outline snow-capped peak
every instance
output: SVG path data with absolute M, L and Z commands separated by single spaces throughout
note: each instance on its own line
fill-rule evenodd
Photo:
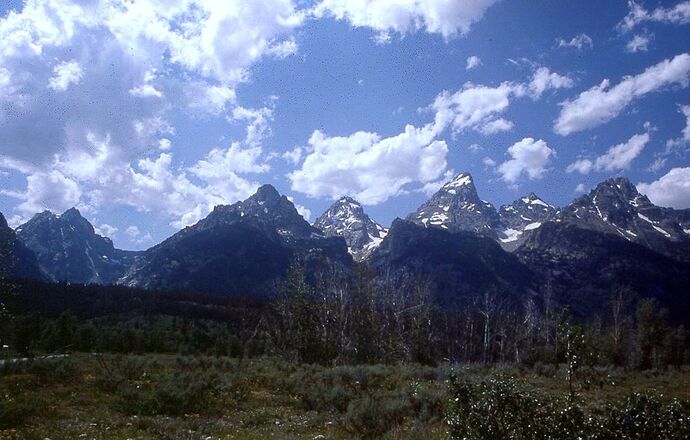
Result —
M 475 188 L 471 175 L 467 173 L 460 173 L 446 184 L 415 212 L 408 216 L 408 220 L 429 227 L 437 227 L 451 231 L 471 231 L 493 237 L 497 237 L 494 229 L 498 224 L 498 216 L 493 205 L 480 199 Z
M 545 202 L 534 193 L 530 193 L 508 205 L 501 206 L 499 213 L 501 218 L 502 229 L 500 239 L 501 243 L 507 246 L 516 246 L 524 237 L 525 232 L 537 229 L 544 223 L 552 219 L 557 214 L 557 209 Z
M 361 260 L 367 257 L 381 242 L 387 233 L 387 229 L 370 219 L 358 202 L 350 197 L 345 196 L 336 201 L 315 221 L 314 226 L 322 231 L 327 236 L 341 236 L 345 239 L 349 251 L 355 259 Z
M 473 180 L 471 175 L 467 173 L 460 173 L 455 177 L 451 180 L 445 184 L 444 184 L 442 188 L 447 190 L 448 189 L 456 188 L 466 186 L 473 185 Z

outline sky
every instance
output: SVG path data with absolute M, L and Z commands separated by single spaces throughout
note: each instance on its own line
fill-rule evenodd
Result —
M 0 210 L 15 228 L 43 209 L 59 213 L 74 206 L 120 249 L 145 249 L 207 215 L 217 204 L 230 204 L 252 195 L 258 186 L 267 182 L 292 199 L 301 213 L 312 222 L 338 197 L 348 195 L 360 201 L 372 218 L 385 226 L 413 211 L 457 172 L 471 172 L 481 197 L 499 207 L 533 191 L 552 205 L 563 206 L 609 177 L 626 176 L 657 205 L 690 209 L 690 1 L 601 2 L 530 0 L 150 0 L 3 0 L 0 4 Z

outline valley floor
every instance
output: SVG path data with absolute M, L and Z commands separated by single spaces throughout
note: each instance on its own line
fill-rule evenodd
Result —
M 275 438 L 336 439 L 370 437 L 425 439 L 446 438 L 448 429 L 444 421 L 449 399 L 448 382 L 451 366 L 428 367 L 416 365 L 385 366 L 381 365 L 332 367 L 299 366 L 272 358 L 250 359 L 240 363 L 238 359 L 165 355 L 130 356 L 75 354 L 69 357 L 2 366 L 0 381 L 0 439 L 254 439 Z M 613 369 L 596 369 L 581 373 L 576 382 L 577 397 L 587 411 L 597 413 L 634 392 L 654 391 L 664 399 L 690 400 L 690 369 L 686 367 L 662 372 L 629 372 Z M 548 365 L 537 365 L 530 369 L 465 365 L 452 367 L 456 373 L 470 381 L 480 381 L 487 378 L 512 378 L 526 390 L 553 398 L 569 395 L 564 369 Z

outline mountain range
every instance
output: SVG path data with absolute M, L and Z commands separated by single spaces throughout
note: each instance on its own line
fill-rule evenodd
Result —
M 380 280 L 399 287 L 412 278 L 426 281 L 438 303 L 451 304 L 470 299 L 489 290 L 511 301 L 543 297 L 547 291 L 555 294 L 558 300 L 584 312 L 590 307 L 603 306 L 615 286 L 624 286 L 639 295 L 660 297 L 667 305 L 687 307 L 690 303 L 690 209 L 678 210 L 656 206 L 625 178 L 608 179 L 560 210 L 531 193 L 497 209 L 479 197 L 471 175 L 463 173 L 452 178 L 406 219 L 395 219 L 389 230 L 371 219 L 357 201 L 349 197 L 338 198 L 312 225 L 299 215 L 293 204 L 270 185 L 261 186 L 253 196 L 235 204 L 217 206 L 207 217 L 143 252 L 117 250 L 109 239 L 99 235 L 75 208 L 58 215 L 48 212 L 40 213 L 14 231 L 0 221 L 0 243 L 17 263 L 11 276 L 79 283 L 117 284 L 152 289 L 183 289 L 219 294 L 265 295 L 276 291 L 291 264 L 299 262 L 312 283 L 327 283 L 337 279 L 346 280 L 357 262 L 369 266 Z

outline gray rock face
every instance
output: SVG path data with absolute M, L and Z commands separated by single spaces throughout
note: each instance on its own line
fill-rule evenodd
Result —
M 51 280 L 78 283 L 112 284 L 121 277 L 132 263 L 137 253 L 115 249 L 110 239 L 96 234 L 92 225 L 73 207 L 61 215 L 56 215 L 48 211 L 37 214 L 30 220 L 16 229 L 19 240 L 36 254 L 40 266 Z
M 502 228 L 499 240 L 504 248 L 511 250 L 515 248 L 524 241 L 526 234 L 540 227 L 546 222 L 552 220 L 558 212 L 557 208 L 550 205 L 545 202 L 533 193 L 530 194 L 515 201 L 511 204 L 501 206 L 499 213 Z
M 644 195 L 640 194 L 629 180 L 620 177 L 602 182 L 588 194 L 581 196 L 563 209 L 556 219 L 557 222 L 566 222 L 575 224 L 579 227 L 616 235 L 628 241 L 642 245 L 661 254 L 677 259 L 690 261 L 690 209 L 678 210 L 656 206 Z
M 407 217 L 408 221 L 427 227 L 438 227 L 452 232 L 465 231 L 473 232 L 492 238 L 497 239 L 502 228 L 500 218 L 493 205 L 479 198 L 471 174 L 461 173 L 448 182 L 425 203 Z
M 355 260 L 360 261 L 364 260 L 373 250 L 377 248 L 387 233 L 386 229 L 371 219 L 364 211 L 361 205 L 355 200 L 349 197 L 342 197 L 331 205 L 315 222 L 314 226 L 322 231 L 327 237 L 342 236 L 347 244 L 348 250 Z
M 352 263 L 343 237 L 328 237 L 304 220 L 287 197 L 280 195 L 271 185 L 264 185 L 247 200 L 230 205 L 217 206 L 207 217 L 175 234 L 163 242 L 144 252 L 119 282 L 127 286 L 156 289 L 185 289 L 216 294 L 246 295 L 261 296 L 273 293 L 291 264 L 297 260 L 304 265 L 307 276 L 315 280 L 321 275 L 348 271 Z

